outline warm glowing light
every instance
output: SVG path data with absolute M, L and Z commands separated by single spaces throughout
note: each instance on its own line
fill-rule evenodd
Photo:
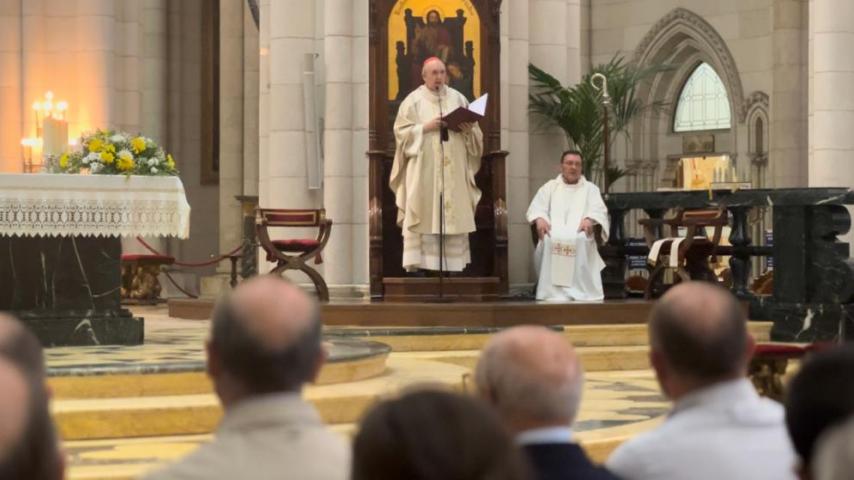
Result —
M 72 147 L 77 146 L 78 144 L 78 140 L 77 138 L 73 138 L 69 140 L 68 145 Z
M 37 139 L 33 138 L 25 138 L 21 140 L 21 145 L 25 147 L 29 147 L 31 148 L 36 146 L 37 144 Z

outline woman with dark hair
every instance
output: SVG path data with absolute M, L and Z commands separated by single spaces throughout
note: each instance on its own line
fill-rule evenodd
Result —
M 516 445 L 495 414 L 475 399 L 449 392 L 434 390 L 422 390 L 406 394 L 401 397 L 378 404 L 363 418 L 354 442 L 352 480 L 525 480 L 530 478 Z

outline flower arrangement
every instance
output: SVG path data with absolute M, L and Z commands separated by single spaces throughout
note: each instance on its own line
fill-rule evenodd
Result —
M 93 174 L 156 175 L 178 175 L 174 159 L 150 138 L 130 135 L 125 132 L 109 130 L 98 130 L 92 133 L 84 134 L 77 145 L 72 151 L 62 154 L 54 161 L 53 170 L 59 173 L 83 173 L 87 171 Z

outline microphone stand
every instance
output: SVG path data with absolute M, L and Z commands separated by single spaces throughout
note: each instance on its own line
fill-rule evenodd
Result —
M 445 188 L 444 169 L 445 163 L 444 144 L 449 138 L 449 133 L 446 126 L 440 124 L 440 152 L 441 156 L 440 163 L 440 168 L 441 172 L 439 197 L 440 211 L 439 254 L 439 301 L 444 301 L 444 266 L 445 262 L 444 251 L 445 229 L 444 208 L 444 198 Z M 441 84 L 436 91 L 438 98 L 438 102 L 440 118 L 444 117 L 442 106 Z

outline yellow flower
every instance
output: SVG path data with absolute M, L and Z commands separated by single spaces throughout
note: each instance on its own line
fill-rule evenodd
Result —
M 175 162 L 171 154 L 167 154 L 166 161 L 167 168 L 171 170 L 175 168 Z
M 68 156 L 65 152 L 60 156 L 59 160 L 59 164 L 60 168 L 67 168 L 68 164 Z
M 114 153 L 116 152 L 116 148 L 114 144 L 110 143 L 107 143 L 104 147 L 104 151 L 111 152 L 109 153 Z
M 115 157 L 113 153 L 107 152 L 103 152 L 99 155 L 101 159 L 104 164 L 112 164 L 114 161 Z
M 125 172 L 134 169 L 134 163 L 132 159 L 120 157 L 117 162 L 117 166 L 118 170 Z
M 144 137 L 136 137 L 130 140 L 130 144 L 132 149 L 135 154 L 139 154 L 146 150 L 146 143 Z
M 87 144 L 87 148 L 88 148 L 90 152 L 100 152 L 104 149 L 104 144 L 102 140 L 96 137 L 89 140 Z

